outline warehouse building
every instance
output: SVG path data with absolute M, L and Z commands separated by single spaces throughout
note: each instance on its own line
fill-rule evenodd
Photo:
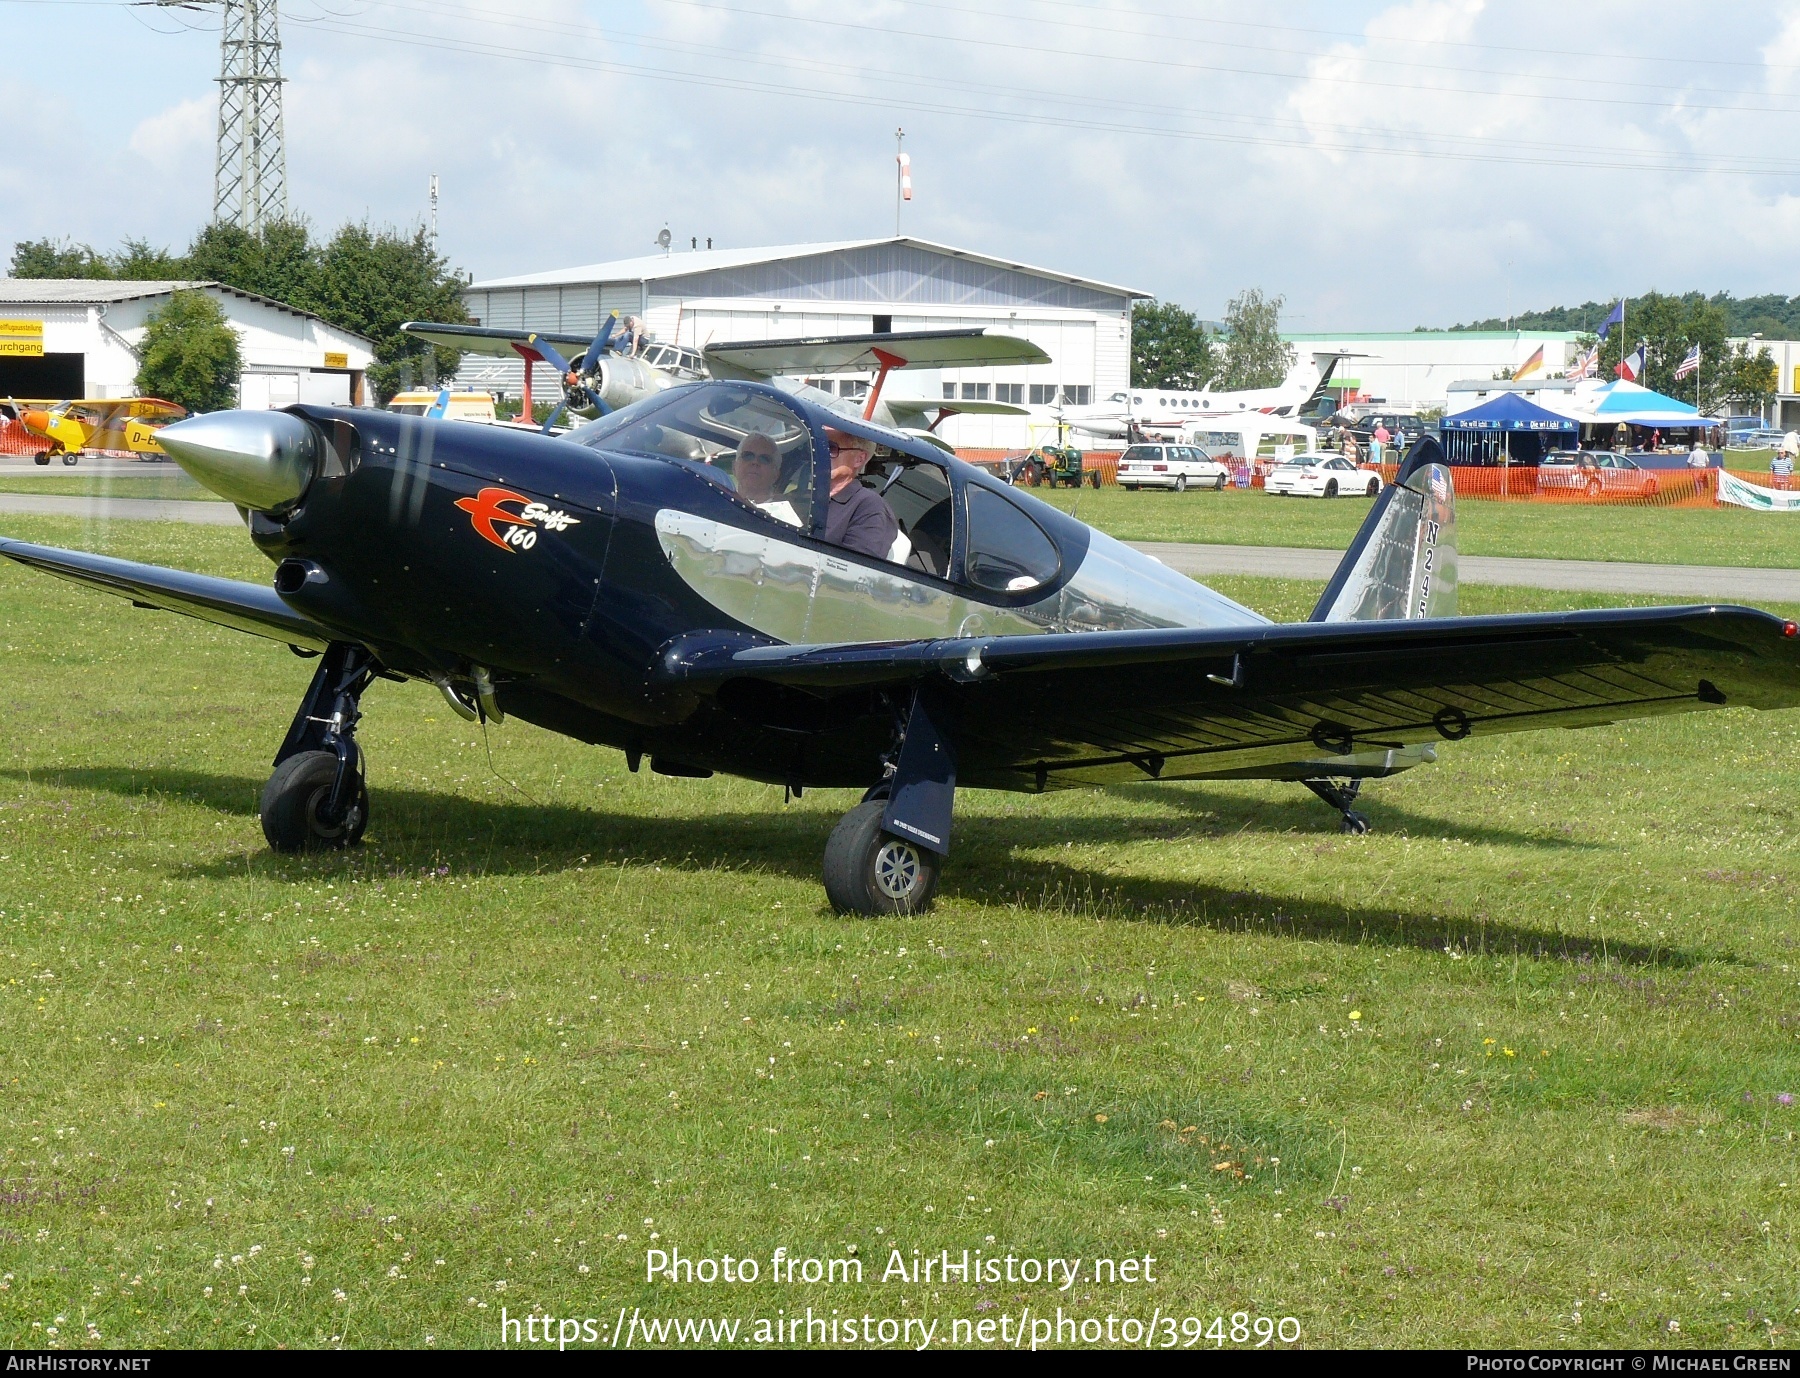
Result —
M 0 278 L 0 317 L 6 320 L 0 356 L 0 395 L 24 399 L 111 398 L 135 395 L 139 345 L 149 320 L 177 290 L 199 290 L 216 299 L 239 337 L 243 371 L 240 383 L 240 406 L 256 409 L 284 407 L 298 402 L 360 404 L 365 400 L 364 373 L 374 360 L 372 342 L 283 303 L 211 282 Z
M 1148 293 L 911 238 L 898 237 L 739 250 L 697 249 L 473 283 L 463 293 L 469 313 L 483 325 L 586 334 L 597 331 L 607 311 L 638 316 L 657 341 L 698 349 L 713 343 L 980 325 L 1029 339 L 1051 356 L 1050 364 L 1027 367 L 901 372 L 888 381 L 889 396 L 1005 401 L 1028 408 L 1030 417 L 958 417 L 939 428 L 959 448 L 1018 447 L 1053 436 L 1058 405 L 1084 405 L 1129 386 L 1131 305 Z M 468 354 L 458 372 L 457 386 L 521 394 L 524 364 Z M 860 395 L 867 377 L 814 379 L 840 394 Z

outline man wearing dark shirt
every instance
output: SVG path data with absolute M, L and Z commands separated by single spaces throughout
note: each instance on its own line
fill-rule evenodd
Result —
M 825 428 L 831 459 L 831 491 L 823 539 L 848 549 L 883 559 L 888 558 L 899 530 L 898 522 L 884 498 L 858 481 L 871 455 L 871 442 L 831 427 Z

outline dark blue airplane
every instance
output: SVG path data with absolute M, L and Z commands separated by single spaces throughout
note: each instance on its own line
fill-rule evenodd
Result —
M 1748 608 L 1711 606 L 1458 618 L 1453 494 L 1434 442 L 1420 441 L 1378 499 L 1308 622 L 1278 625 L 919 439 L 758 381 L 704 381 L 674 387 L 557 437 L 501 427 L 317 406 L 199 416 L 160 431 L 161 444 L 194 478 L 238 505 L 275 574 L 269 587 L 1 539 L 5 557 L 124 597 L 278 640 L 321 661 L 280 748 L 260 806 L 265 836 L 281 852 L 354 844 L 370 809 L 355 733 L 361 696 L 376 678 L 429 680 L 465 718 L 518 717 L 676 776 L 731 773 L 777 785 L 865 790 L 829 838 L 825 891 L 841 912 L 917 912 L 930 902 L 948 846 L 957 785 L 1029 792 L 1126 781 L 1265 778 L 1303 783 L 1341 811 L 1346 830 L 1368 827 L 1352 806 L 1361 782 L 1431 761 L 1439 741 L 1732 705 L 1774 709 L 1800 704 L 1800 645 L 1795 624 Z M 861 514 L 845 536 L 830 514 L 841 504 Z

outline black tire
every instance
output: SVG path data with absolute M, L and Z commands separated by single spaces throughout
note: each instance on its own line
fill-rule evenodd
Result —
M 275 851 L 291 854 L 353 846 L 361 840 L 368 819 L 369 798 L 365 780 L 359 775 L 345 821 L 332 829 L 317 816 L 328 797 L 338 768 L 336 754 L 326 751 L 310 751 L 292 756 L 278 766 L 268 781 L 261 797 L 260 818 L 266 839 Z
M 1327 499 L 1334 499 L 1338 494 L 1338 484 L 1336 479 L 1330 479 L 1325 486 L 1322 496 Z
M 1602 493 L 1602 486 L 1599 480 L 1595 479 L 1588 482 L 1585 489 L 1585 495 L 1590 499 L 1596 499 L 1600 497 Z
M 1097 490 L 1101 487 L 1101 475 L 1099 471 L 1095 470 L 1088 475 L 1088 479 L 1090 487 Z
M 1345 813 L 1341 822 L 1340 829 L 1343 833 L 1353 835 L 1366 835 L 1370 830 L 1370 823 L 1366 815 L 1353 811 Z
M 73 467 L 78 463 L 79 455 L 77 452 L 65 452 L 62 456 L 62 462 L 64 466 Z
M 1185 475 L 1178 475 L 1175 480 L 1174 489 L 1175 493 L 1185 493 L 1187 489 L 1187 480 Z
M 1227 485 L 1227 476 L 1222 474 L 1216 480 L 1214 486 L 1214 490 L 1218 492 L 1223 492 Z
M 921 913 L 930 907 L 938 883 L 941 861 L 937 855 L 883 830 L 881 825 L 886 806 L 885 800 L 871 800 L 858 805 L 843 817 L 829 838 L 824 856 L 823 877 L 828 900 L 836 912 L 871 916 Z
M 1366 495 L 1372 498 L 1378 495 L 1380 487 L 1380 480 L 1376 478 L 1371 478 L 1366 489 Z
M 34 463 L 40 466 L 48 466 L 50 463 L 50 452 L 46 451 L 38 451 L 33 456 Z

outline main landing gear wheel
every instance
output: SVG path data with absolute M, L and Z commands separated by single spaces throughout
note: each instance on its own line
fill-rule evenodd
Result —
M 836 912 L 871 916 L 920 913 L 929 907 L 938 884 L 941 858 L 931 852 L 881 829 L 887 801 L 876 798 L 858 805 L 843 817 L 828 840 L 824 858 L 824 883 L 828 899 Z
M 50 463 L 50 452 L 46 451 L 40 451 L 33 454 L 33 461 L 36 465 L 43 466 L 48 466 Z
M 335 811 L 329 806 L 340 763 L 334 751 L 304 751 L 281 762 L 267 782 L 261 798 L 260 814 L 264 835 L 273 849 L 287 854 L 351 847 L 361 840 L 369 815 L 369 795 L 363 775 L 355 773 L 344 783 L 345 798 Z
M 79 456 L 79 452 L 65 452 L 62 456 L 62 462 L 65 466 L 72 467 L 78 464 Z

